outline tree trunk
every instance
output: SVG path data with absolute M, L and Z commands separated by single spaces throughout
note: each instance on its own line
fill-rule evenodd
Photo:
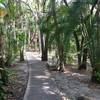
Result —
M 93 48 L 93 49 L 95 53 L 95 57 L 94 55 L 95 60 L 94 58 L 94 63 L 92 75 L 91 80 L 96 83 L 99 83 L 100 85 L 100 1 L 98 0 L 97 0 L 98 2 L 97 1 L 98 4 L 96 14 L 97 30 L 96 35 L 96 37 L 94 42 L 95 44 L 95 48 Z
M 60 43 L 62 42 L 58 43 L 58 49 L 59 61 L 59 65 L 58 70 L 62 72 L 65 70 L 64 65 L 64 48 L 62 43 Z
M 77 53 L 78 59 L 78 69 L 80 70 L 85 69 L 86 71 L 86 67 L 88 66 L 86 66 L 87 60 L 87 48 L 86 48 L 83 49 L 83 48 L 84 38 L 82 35 L 81 42 L 80 44 L 79 41 L 78 36 L 74 31 L 74 37 L 76 42 L 76 46 L 78 54 Z M 82 51 L 82 49 L 84 50 Z M 81 50 L 82 52 L 81 54 Z
M 80 48 L 81 50 L 79 40 L 77 35 L 75 31 L 74 33 L 74 37 L 76 42 L 76 46 L 78 54 L 77 53 L 78 59 L 78 66 L 82 65 L 81 64 L 81 57 Z
M 80 70 L 85 69 L 86 71 L 87 65 L 87 49 L 86 47 L 83 51 L 83 55 L 82 56 L 83 58 L 81 63 L 78 69 Z
M 8 77 L 5 69 L 4 62 L 5 64 L 4 60 L 3 55 L 4 48 L 3 47 L 4 43 L 3 38 L 3 31 L 2 27 L 3 29 L 2 24 L 0 24 L 0 73 L 1 79 L 4 85 L 5 84 L 8 82 Z
M 44 33 L 40 33 L 41 45 L 41 54 L 42 52 L 41 59 L 43 61 L 47 61 L 48 59 L 48 38 L 47 34 L 45 38 L 43 34 Z
M 95 67 L 93 68 L 92 77 L 91 78 L 92 82 L 97 83 L 99 83 L 100 85 L 100 64 L 95 64 Z
M 47 55 L 47 51 L 46 48 L 43 52 L 42 50 L 42 61 L 47 61 L 48 59 Z
M 24 49 L 20 50 L 20 61 L 24 61 L 24 50 L 22 50 Z

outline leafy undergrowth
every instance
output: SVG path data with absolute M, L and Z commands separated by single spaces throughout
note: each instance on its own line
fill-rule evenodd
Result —
M 5 96 L 5 100 L 23 100 L 24 95 L 26 88 L 27 84 L 28 74 L 27 62 L 26 61 L 21 63 L 17 62 L 17 63 L 12 65 L 9 70 L 10 74 L 9 72 L 9 81 L 6 87 L 5 88 L 6 95 Z

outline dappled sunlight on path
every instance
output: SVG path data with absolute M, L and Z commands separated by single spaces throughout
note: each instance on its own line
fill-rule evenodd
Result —
M 64 100 L 66 99 L 62 99 L 59 93 L 59 90 L 58 90 L 54 81 L 53 78 L 51 78 L 50 74 L 46 68 L 45 66 L 45 62 L 41 62 L 40 60 L 40 56 L 39 54 L 35 52 L 36 53 L 28 52 L 26 54 L 28 62 L 29 68 L 29 79 L 26 92 L 24 98 L 24 100 Z

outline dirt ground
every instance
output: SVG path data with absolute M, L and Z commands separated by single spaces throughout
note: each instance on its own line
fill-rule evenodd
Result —
M 10 70 L 11 74 L 12 74 L 9 79 L 9 81 L 6 87 L 5 86 L 5 90 L 7 94 L 5 97 L 5 100 L 23 100 L 23 99 L 27 85 L 28 77 L 28 70 L 27 61 L 21 62 L 16 61 L 11 65 Z
M 91 73 L 87 71 L 87 72 L 83 70 L 81 71 L 80 71 L 76 69 L 71 66 L 67 65 L 69 66 L 66 66 L 66 68 L 65 72 L 51 71 L 50 71 L 52 79 L 53 77 L 54 79 L 58 89 L 60 90 L 60 93 L 64 99 L 62 100 L 100 100 L 100 86 L 99 84 L 95 84 L 90 81 L 91 75 Z M 13 70 L 11 71 L 15 73 L 12 76 L 11 74 L 10 80 L 7 87 L 5 89 L 7 93 L 7 97 L 6 95 L 5 100 L 23 100 L 24 94 L 26 89 L 28 78 L 28 68 L 27 63 L 28 65 L 27 61 L 23 62 L 17 62 L 19 61 L 15 62 L 15 63 L 11 65 L 10 70 Z M 86 99 L 79 99 L 77 98 L 81 98 L 82 97 Z
M 51 72 L 52 77 L 54 78 L 59 89 L 61 93 L 64 98 L 64 100 L 100 100 L 100 86 L 99 84 L 95 84 L 90 81 L 91 77 L 91 73 L 87 71 L 87 72 L 83 70 L 81 71 L 78 70 L 74 68 L 71 68 L 71 66 L 66 66 L 66 68 L 65 72 Z

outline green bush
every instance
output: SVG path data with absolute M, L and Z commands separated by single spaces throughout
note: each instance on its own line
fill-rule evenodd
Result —
M 95 75 L 96 80 L 99 82 L 100 82 L 100 72 L 96 72 Z
M 3 88 L 3 83 L 0 79 L 0 100 L 4 100 L 5 92 Z
M 4 68 L 1 72 L 1 79 L 4 85 L 6 85 L 8 81 L 8 74 L 6 68 Z

